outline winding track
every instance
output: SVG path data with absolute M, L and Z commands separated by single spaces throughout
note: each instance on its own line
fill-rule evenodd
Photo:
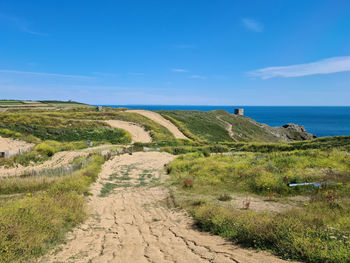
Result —
M 127 131 L 131 134 L 132 138 L 132 142 L 135 142 L 148 143 L 152 141 L 152 139 L 150 135 L 147 131 L 144 130 L 144 128 L 136 124 L 130 122 L 117 120 L 109 120 L 105 122 L 114 128 L 118 128 L 123 129 Z
M 237 141 L 237 140 L 234 136 L 234 134 L 232 130 L 232 124 L 222 119 L 221 120 L 221 116 L 217 116 L 216 118 L 225 124 L 226 128 L 227 131 L 230 137 L 235 141 Z
M 131 155 L 123 155 L 107 161 L 104 165 L 98 181 L 92 187 L 93 196 L 90 197 L 89 205 L 92 216 L 86 222 L 69 234 L 67 243 L 59 247 L 49 255 L 39 260 L 40 263 L 54 262 L 95 263 L 146 263 L 150 262 L 157 263 L 188 262 L 192 263 L 203 262 L 226 263 L 230 262 L 241 263 L 280 263 L 284 261 L 262 252 L 257 253 L 251 250 L 243 249 L 219 237 L 197 231 L 193 227 L 193 221 L 182 212 L 170 209 L 168 204 L 173 202 L 166 187 L 158 186 L 150 187 L 150 181 L 155 180 L 164 180 L 164 165 L 173 159 L 173 156 L 167 153 L 152 152 L 146 153 L 138 152 Z M 98 197 L 101 189 L 105 183 L 109 182 L 115 173 L 129 177 L 128 187 L 118 187 L 109 195 L 105 197 Z M 146 186 L 140 186 L 140 177 L 144 178 Z
M 155 112 L 144 110 L 128 110 L 125 112 L 131 112 L 140 114 L 158 123 L 169 130 L 173 135 L 175 138 L 180 139 L 188 139 L 173 123 L 163 117 L 159 114 Z
M 0 178 L 2 177 L 19 176 L 26 173 L 30 173 L 33 169 L 38 172 L 47 169 L 52 169 L 61 167 L 70 164 L 76 157 L 83 156 L 87 156 L 90 152 L 97 151 L 101 151 L 106 150 L 112 147 L 112 145 L 102 145 L 79 150 L 69 151 L 65 151 L 59 152 L 53 155 L 53 157 L 46 161 L 40 164 L 36 164 L 33 166 L 26 166 L 26 167 L 19 165 L 15 167 L 7 168 L 3 166 L 0 166 Z

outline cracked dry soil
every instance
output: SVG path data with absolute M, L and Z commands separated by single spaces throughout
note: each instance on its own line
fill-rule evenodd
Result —
M 286 262 L 267 253 L 244 249 L 220 237 L 201 232 L 194 228 L 192 219 L 183 212 L 173 208 L 168 204 L 172 202 L 168 188 L 157 184 L 152 184 L 152 181 L 161 182 L 166 176 L 164 172 L 164 164 L 170 162 L 174 157 L 167 153 L 151 152 L 145 153 L 139 152 L 132 155 L 121 155 L 110 160 L 105 163 L 98 180 L 92 187 L 93 196 L 90 197 L 89 208 L 92 215 L 86 222 L 72 232 L 68 234 L 66 243 L 58 247 L 45 257 L 41 258 L 38 262 L 73 262 L 78 263 L 83 262 L 104 263 L 113 262 L 127 263 L 152 262 L 156 263 L 167 262 L 209 262 L 224 263 L 228 262 L 245 263 L 269 263 Z M 107 182 L 115 184 L 113 190 L 102 197 L 100 193 Z M 126 179 L 129 184 L 124 184 Z M 125 167 L 129 167 L 126 173 Z

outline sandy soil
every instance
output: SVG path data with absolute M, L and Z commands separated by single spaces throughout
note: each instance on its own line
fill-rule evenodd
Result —
M 182 212 L 171 208 L 173 201 L 167 188 L 151 183 L 161 180 L 165 177 L 164 172 L 164 164 L 172 160 L 173 156 L 166 153 L 151 152 L 147 153 L 138 152 L 131 155 L 123 155 L 107 161 L 104 165 L 98 181 L 92 187 L 93 196 L 90 197 L 89 205 L 92 216 L 83 224 L 68 235 L 67 243 L 60 246 L 38 262 L 79 262 L 104 263 L 113 262 L 127 263 L 152 262 L 156 263 L 169 262 L 204 262 L 269 263 L 286 262 L 266 253 L 241 248 L 219 237 L 197 231 L 193 226 L 193 220 Z M 105 197 L 98 196 L 104 184 L 112 182 L 121 185 Z
M 89 152 L 96 151 L 102 151 L 111 147 L 111 145 L 102 145 L 100 146 L 92 147 L 81 150 L 71 151 L 65 151 L 56 153 L 52 158 L 44 162 L 44 163 L 32 166 L 26 166 L 26 167 L 19 165 L 16 167 L 6 168 L 0 165 L 0 177 L 15 176 L 19 176 L 26 173 L 30 173 L 33 169 L 38 172 L 47 169 L 53 169 L 61 167 L 67 165 L 73 161 L 76 157 L 88 155 Z
M 147 131 L 144 130 L 144 128 L 139 126 L 139 125 L 129 122 L 117 120 L 109 120 L 105 122 L 107 123 L 114 128 L 118 128 L 123 129 L 129 132 L 132 136 L 132 142 L 138 142 L 147 143 L 152 141 L 152 139 L 150 135 Z
M 175 138 L 182 139 L 188 139 L 174 124 L 167 120 L 159 114 L 155 112 L 144 110 L 128 110 L 125 112 L 132 112 L 140 114 L 158 123 L 166 128 L 173 134 Z
M 11 152 L 9 153 L 16 154 L 20 149 L 24 151 L 25 151 L 34 146 L 34 145 L 23 141 L 11 139 L 12 138 L 6 138 L 0 137 L 0 152 L 9 151 Z

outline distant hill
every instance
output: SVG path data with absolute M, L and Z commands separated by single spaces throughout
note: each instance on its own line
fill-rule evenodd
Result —
M 311 134 L 306 132 L 302 126 L 291 124 L 285 125 L 282 127 L 271 127 L 265 124 L 259 123 L 250 118 L 243 116 L 231 114 L 222 110 L 211 111 L 207 112 L 201 111 L 191 111 L 175 110 L 173 111 L 158 111 L 161 115 L 171 121 L 181 129 L 189 137 L 194 136 L 197 138 L 210 142 L 220 142 L 227 141 L 246 142 L 250 141 L 261 142 L 276 142 L 283 141 L 306 140 L 316 138 Z M 185 132 L 190 133 L 190 136 Z
M 41 101 L 23 100 L 0 100 L 0 109 L 33 109 L 37 108 L 39 109 L 52 108 L 73 107 L 79 107 L 83 106 L 86 107 L 90 107 L 90 105 L 85 104 L 73 101 L 68 101 L 46 100 Z

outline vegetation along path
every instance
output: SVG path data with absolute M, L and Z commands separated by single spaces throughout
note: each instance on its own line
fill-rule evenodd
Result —
M 169 130 L 174 136 L 175 138 L 180 139 L 188 139 L 173 123 L 168 120 L 167 120 L 159 114 L 155 112 L 144 110 L 127 110 L 127 112 L 132 112 L 140 114 L 158 123 Z
M 82 225 L 69 234 L 67 243 L 62 245 L 50 254 L 40 259 L 40 263 L 49 262 L 99 262 L 103 263 L 114 262 L 192 262 L 217 262 L 264 263 L 285 262 L 264 252 L 256 252 L 238 247 L 220 237 L 200 232 L 193 228 L 193 221 L 182 212 L 173 209 L 173 201 L 168 189 L 160 185 L 164 178 L 164 165 L 174 159 L 169 153 L 150 152 L 148 153 L 138 152 L 131 155 L 126 154 L 115 157 L 104 164 L 102 171 L 97 182 L 92 186 L 89 204 L 92 216 Z

